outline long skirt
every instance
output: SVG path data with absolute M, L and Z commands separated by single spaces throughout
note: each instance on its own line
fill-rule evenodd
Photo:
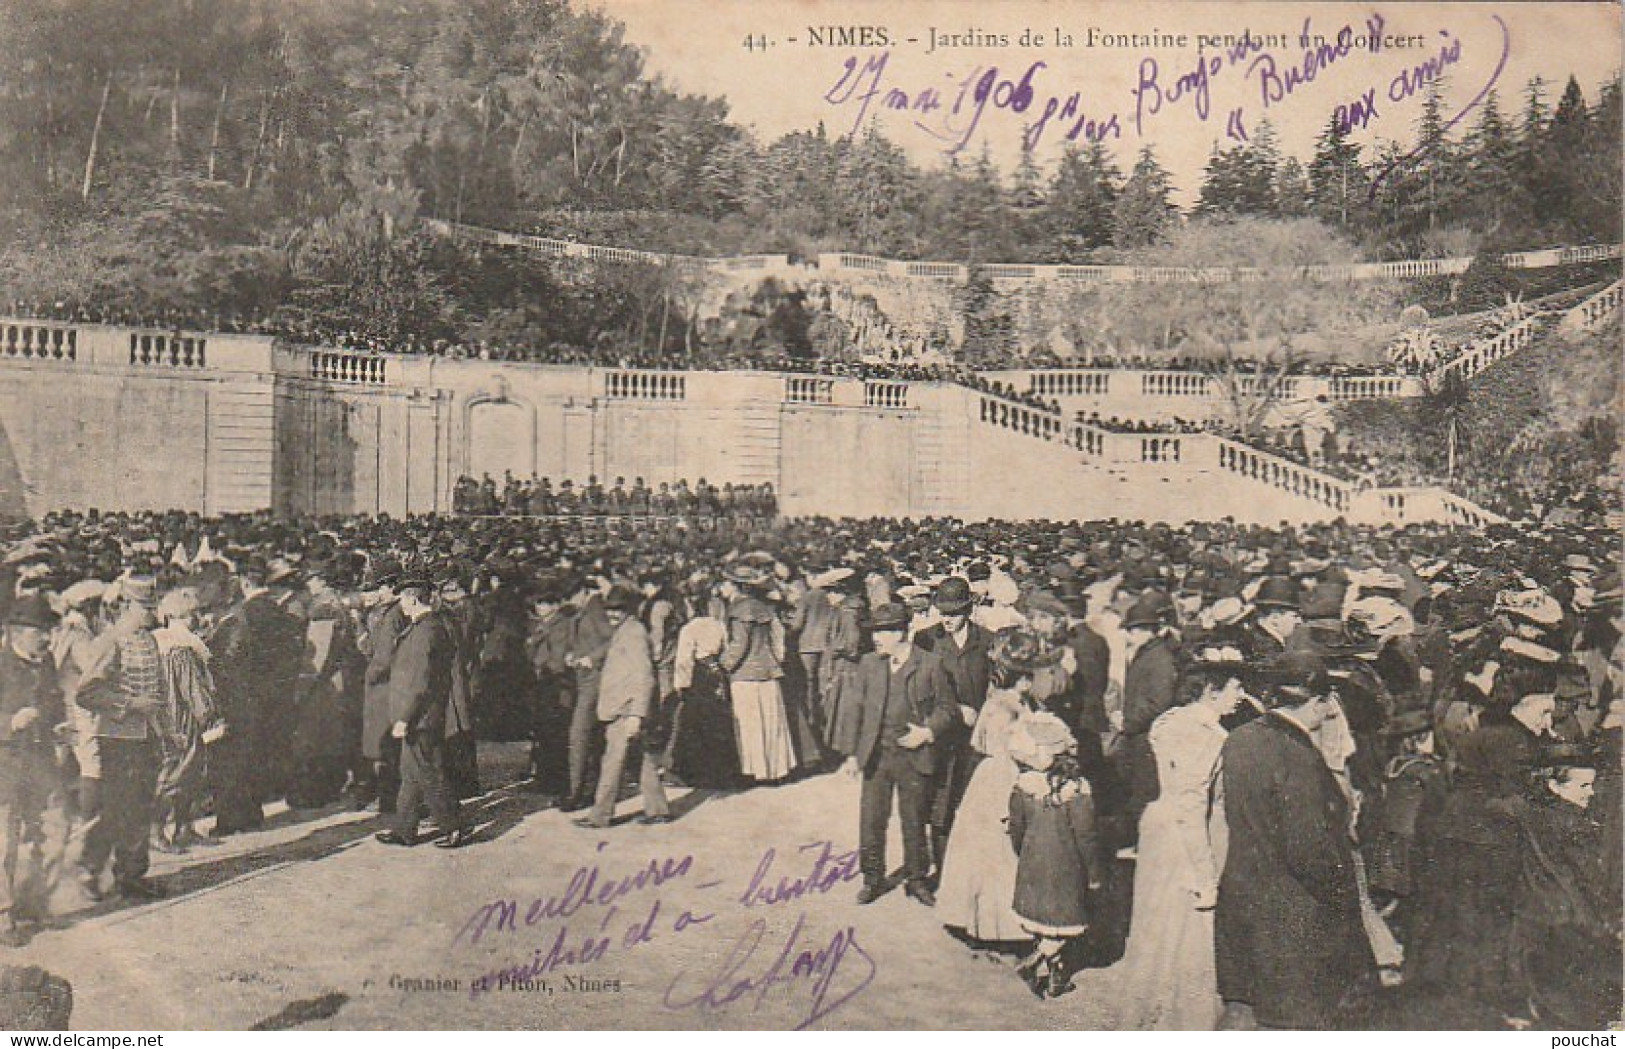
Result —
M 721 672 L 703 663 L 695 667 L 691 686 L 679 694 L 675 743 L 673 749 L 673 766 L 684 782 L 694 788 L 727 789 L 736 786 L 739 774 L 739 747 L 735 737 L 735 724 L 727 684 Z
M 738 740 L 741 772 L 744 776 L 768 782 L 784 779 L 795 767 L 794 750 L 778 681 L 733 681 L 730 687 L 736 734 Z
M 937 896 L 936 915 L 944 925 L 963 929 L 968 936 L 981 941 L 1008 941 L 1026 939 L 1027 932 L 1012 908 L 1019 860 L 1006 829 L 1011 791 L 1015 786 L 1018 769 L 1011 759 L 1001 755 L 983 760 L 971 776 L 949 838 Z

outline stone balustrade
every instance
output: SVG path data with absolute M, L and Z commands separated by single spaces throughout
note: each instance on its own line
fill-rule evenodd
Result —
M 207 366 L 206 353 L 207 341 L 204 337 L 177 333 L 151 332 L 130 332 L 128 337 L 129 349 L 128 363 L 132 365 L 183 368 L 203 368 Z
M 1216 446 L 1218 466 L 1222 469 L 1272 486 L 1294 496 L 1309 499 L 1342 514 L 1349 509 L 1353 493 L 1351 485 L 1314 469 L 1222 437 L 1210 437 Z
M 1029 392 L 1042 396 L 1067 397 L 1104 397 L 1110 393 L 1112 371 L 1108 369 L 1092 370 L 1068 370 L 1034 371 L 1029 378 Z
M 659 400 L 685 400 L 687 393 L 687 373 L 647 370 L 609 370 L 604 373 L 604 397 L 611 399 Z
M 350 385 L 384 385 L 387 381 L 387 357 L 376 355 L 333 350 L 311 350 L 309 354 L 310 377 Z
M 864 385 L 864 403 L 866 407 L 897 409 L 909 408 L 909 383 L 879 380 L 865 380 Z
M 1415 396 L 1420 393 L 1420 386 L 1413 377 L 1392 375 L 1379 376 L 1333 376 L 1327 382 L 1325 394 L 1332 402 L 1342 402 Z
M 1188 372 L 1141 372 L 1140 377 L 1142 394 L 1146 396 L 1167 397 L 1208 397 L 1211 392 L 1210 378 L 1206 373 Z
M 834 403 L 834 380 L 830 378 L 799 375 L 786 375 L 784 399 L 787 403 L 816 404 L 828 405 Z
M 7 320 L 0 323 L 0 357 L 13 359 L 71 361 L 76 360 L 78 352 L 78 333 L 75 327 L 52 322 Z
M 979 398 L 980 421 L 1048 441 L 1060 440 L 1065 428 L 1061 415 L 1057 412 L 1038 409 L 1028 405 L 982 393 Z
M 1625 289 L 1625 281 L 1617 281 L 1572 309 L 1565 315 L 1563 324 L 1572 330 L 1589 331 L 1596 327 L 1620 308 Z
M 1469 379 L 1477 375 L 1493 364 L 1530 344 L 1534 339 L 1544 320 L 1542 316 L 1536 315 L 1525 320 L 1494 337 L 1473 342 L 1439 369 L 1440 374 L 1454 372 L 1464 379 Z

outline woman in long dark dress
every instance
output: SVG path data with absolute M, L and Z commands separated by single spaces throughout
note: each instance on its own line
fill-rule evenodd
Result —
M 728 680 L 718 661 L 727 640 L 724 608 L 718 598 L 702 589 L 690 596 L 695 609 L 705 611 L 684 624 L 678 635 L 674 668 L 674 685 L 678 694 L 672 771 L 688 786 L 704 789 L 731 789 L 739 786 L 740 766 Z

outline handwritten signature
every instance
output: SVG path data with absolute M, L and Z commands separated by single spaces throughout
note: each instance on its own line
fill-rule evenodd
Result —
M 1386 52 L 1387 20 L 1375 11 L 1360 25 L 1347 23 L 1328 36 L 1316 32 L 1306 17 L 1298 38 L 1302 49 L 1292 55 L 1276 54 L 1250 33 L 1221 50 L 1200 50 L 1184 68 L 1164 68 L 1153 55 L 1140 58 L 1135 67 L 1132 108 L 1123 114 L 1055 83 L 1045 61 L 1033 61 L 1017 76 L 994 66 L 977 66 L 965 74 L 944 73 L 946 85 L 898 86 L 887 79 L 891 51 L 847 57 L 823 101 L 854 113 L 852 133 L 857 133 L 873 110 L 907 112 L 915 127 L 944 143 L 948 156 L 967 148 L 984 119 L 1004 114 L 1022 120 L 1022 148 L 1033 152 L 1053 127 L 1068 141 L 1099 142 L 1123 138 L 1125 129 L 1144 139 L 1158 115 L 1183 107 L 1202 124 L 1221 115 L 1228 139 L 1248 142 L 1246 106 L 1215 110 L 1214 83 L 1228 75 L 1251 87 L 1259 112 L 1269 111 L 1307 93 L 1334 66 L 1355 59 L 1370 60 Z M 1399 71 L 1388 84 L 1387 101 L 1399 104 L 1442 78 L 1447 68 L 1462 60 L 1462 41 L 1453 34 L 1440 29 L 1444 41 L 1435 54 Z M 1358 90 L 1352 102 L 1338 104 L 1335 116 L 1346 132 L 1378 118 L 1376 86 Z M 1502 74 L 1510 47 L 1505 21 L 1493 15 L 1503 34 L 1502 55 L 1484 88 L 1445 127 L 1453 125 L 1478 106 Z M 1395 164 L 1414 159 L 1415 152 Z
M 807 916 L 799 915 L 792 929 L 766 968 L 751 972 L 773 949 L 762 947 L 768 932 L 766 920 L 754 919 L 710 976 L 692 980 L 688 973 L 680 974 L 665 991 L 663 1005 L 674 1011 L 693 1009 L 718 1011 L 742 1000 L 753 1001 L 752 1011 L 759 1010 L 776 986 L 800 986 L 809 993 L 808 1013 L 795 1029 L 804 1029 L 850 1002 L 870 985 L 878 971 L 874 960 L 859 944 L 855 929 L 849 925 L 821 946 L 809 947 L 801 945 Z M 838 982 L 849 954 L 859 965 Z

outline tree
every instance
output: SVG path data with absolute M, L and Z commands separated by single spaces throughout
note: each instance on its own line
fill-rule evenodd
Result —
M 1150 145 L 1144 145 L 1140 151 L 1133 171 L 1114 205 L 1113 218 L 1113 244 L 1119 248 L 1128 249 L 1140 248 L 1161 241 L 1173 227 L 1177 212 L 1171 201 L 1172 188 L 1168 174 L 1156 160 Z
M 840 158 L 834 180 L 834 199 L 839 231 L 854 250 L 879 254 L 906 254 L 912 234 L 911 216 L 916 198 L 915 173 L 901 149 L 884 137 L 872 123 L 855 138 L 844 138 L 838 148 Z
M 1345 122 L 1333 114 L 1317 141 L 1315 151 L 1308 169 L 1309 212 L 1325 223 L 1344 229 L 1359 226 L 1359 219 L 1369 194 L 1369 181 L 1360 161 L 1360 145 L 1349 140 L 1349 130 Z
M 1372 327 L 1397 313 L 1396 287 L 1385 281 L 1352 281 L 1329 294 L 1326 285 L 1308 281 L 1172 281 L 1104 286 L 1101 290 L 1108 311 L 1119 319 L 1118 334 L 1126 351 L 1194 358 L 1216 386 L 1229 424 L 1249 437 L 1281 406 L 1285 382 L 1310 356 L 1335 355 L 1339 360 L 1376 359 L 1382 353 L 1382 336 Z M 1290 267 L 1352 264 L 1361 258 L 1352 241 L 1313 219 L 1273 220 L 1250 216 L 1222 220 L 1196 219 L 1170 232 L 1167 241 L 1129 253 L 1128 262 L 1145 266 Z
M 1015 325 L 989 278 L 980 266 L 972 266 L 966 283 L 955 293 L 956 307 L 962 319 L 964 335 L 961 347 L 961 359 L 971 366 L 1006 361 L 1014 348 Z
M 1050 183 L 1042 219 L 1049 256 L 1054 261 L 1084 261 L 1094 250 L 1112 244 L 1114 225 L 1114 207 L 1122 177 L 1109 151 L 1100 142 L 1093 142 L 1081 150 L 1069 142 L 1065 147 Z
M 1504 225 L 1523 226 L 1527 220 L 1528 203 L 1518 169 L 1517 145 L 1500 112 L 1497 93 L 1492 90 L 1486 97 L 1476 122 L 1465 143 L 1465 163 L 1474 199 L 1480 203 L 1468 213 L 1477 228 L 1492 232 L 1500 230 Z

